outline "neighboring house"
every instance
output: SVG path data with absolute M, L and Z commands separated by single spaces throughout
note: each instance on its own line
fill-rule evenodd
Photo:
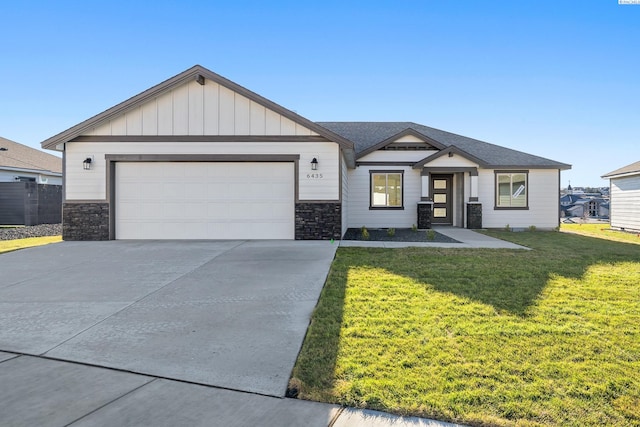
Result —
M 583 196 L 579 194 L 567 194 L 560 197 L 560 205 L 563 207 L 571 206 L 573 205 L 580 200 L 583 199 Z
M 559 225 L 559 203 L 560 171 L 571 166 L 410 122 L 312 122 L 198 65 L 41 143 L 43 148 L 65 151 L 65 201 L 63 205 L 64 239 L 340 239 L 348 227 L 429 227 L 435 223 L 472 228 L 528 227 L 553 228 Z
M 563 206 L 562 208 L 568 217 L 578 217 L 601 218 L 609 218 L 609 201 L 603 198 L 581 198 L 573 204 L 569 206 Z
M 611 172 L 602 176 L 602 178 L 610 180 L 610 222 L 612 228 L 636 232 L 640 232 L 640 161 L 639 161 Z
M 0 182 L 14 182 L 18 181 L 27 182 L 35 182 L 39 184 L 45 184 L 62 185 L 62 159 L 56 156 L 27 146 L 4 138 L 0 138 Z

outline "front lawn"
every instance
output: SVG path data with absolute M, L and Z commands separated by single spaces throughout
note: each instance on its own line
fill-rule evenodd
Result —
M 640 246 L 554 232 L 530 232 L 514 233 L 495 231 L 488 234 L 534 248 L 530 251 L 420 248 L 395 249 L 339 248 L 291 379 L 291 386 L 299 389 L 301 398 L 479 425 L 640 425 Z
M 609 224 L 562 224 L 560 229 L 562 232 L 573 233 L 593 237 L 601 238 L 610 240 L 640 244 L 640 233 L 635 233 L 613 230 L 610 228 Z

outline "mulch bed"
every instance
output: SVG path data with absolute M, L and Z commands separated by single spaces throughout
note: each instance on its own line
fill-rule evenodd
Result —
M 40 224 L 42 225 L 30 226 L 12 226 L 0 227 L 0 240 L 12 240 L 33 237 L 39 237 L 61 235 L 62 233 L 62 224 Z
M 349 228 L 345 234 L 342 240 L 356 240 L 361 241 L 366 240 L 373 241 L 406 242 L 447 243 L 461 243 L 449 237 L 432 230 L 421 230 L 417 231 L 407 228 L 402 228 L 396 229 L 393 236 L 389 235 L 388 229 L 368 229 L 369 235 L 368 239 L 363 238 L 361 229 L 353 228 Z

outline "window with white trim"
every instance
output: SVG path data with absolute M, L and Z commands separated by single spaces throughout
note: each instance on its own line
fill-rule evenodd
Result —
M 390 208 L 403 209 L 403 171 L 390 171 L 386 172 L 378 171 L 370 171 L 371 178 L 370 183 L 371 192 L 370 197 L 370 208 Z
M 528 208 L 528 172 L 524 171 L 517 171 L 509 172 L 505 171 L 495 172 L 496 190 L 496 208 L 519 209 L 524 209 Z

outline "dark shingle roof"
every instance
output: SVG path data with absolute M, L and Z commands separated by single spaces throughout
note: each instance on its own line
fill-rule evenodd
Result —
M 6 150 L 0 150 L 0 167 L 9 167 L 13 168 L 53 172 L 58 174 L 62 174 L 62 159 L 58 157 L 13 141 L 0 137 L 0 148 L 5 148 Z
M 570 169 L 570 165 L 481 141 L 426 126 L 411 122 L 316 122 L 321 126 L 355 143 L 356 159 L 370 148 L 408 129 L 413 129 L 426 137 L 446 146 L 454 146 L 471 155 L 483 161 L 485 167 L 528 167 Z
M 629 165 L 613 171 L 609 173 L 602 176 L 602 178 L 607 178 L 614 177 L 618 175 L 637 173 L 640 173 L 640 161 L 639 161 Z

